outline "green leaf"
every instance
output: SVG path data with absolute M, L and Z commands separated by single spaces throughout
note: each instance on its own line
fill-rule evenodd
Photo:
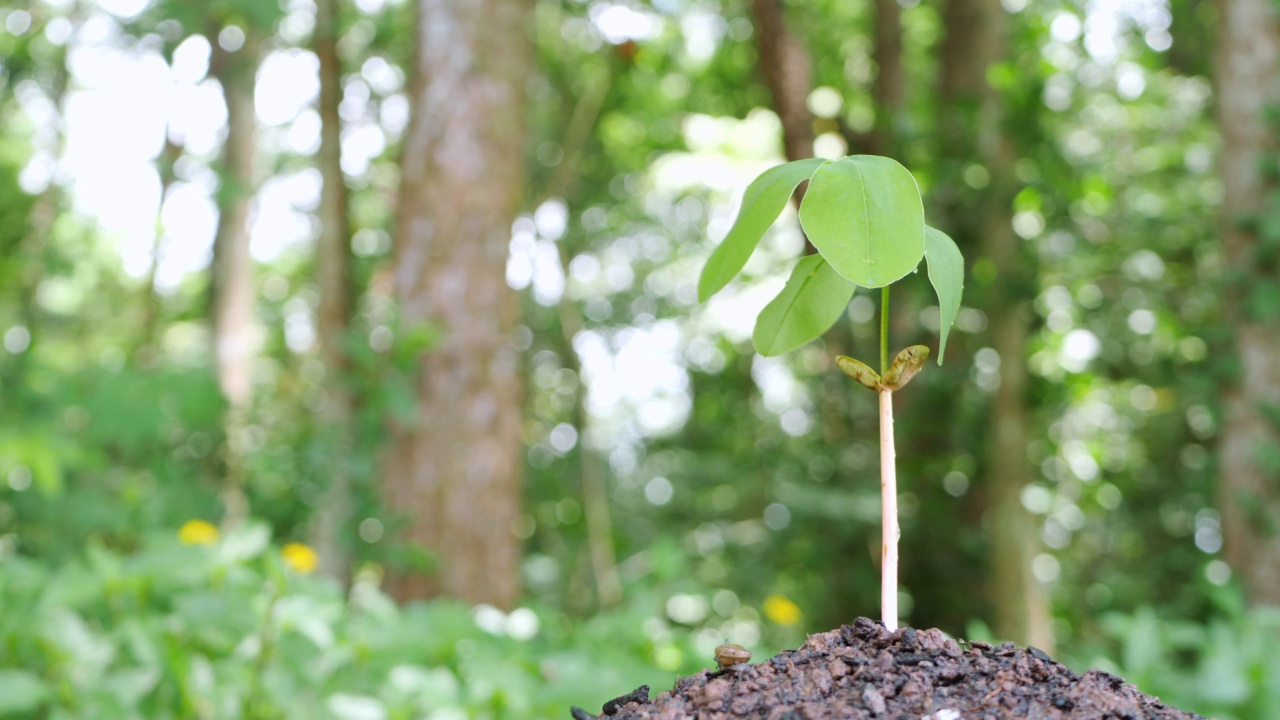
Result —
M 760 312 L 753 334 L 753 342 L 760 355 L 776 356 L 798 347 L 820 335 L 833 325 L 845 310 L 855 290 L 854 284 L 838 274 L 820 255 L 808 255 L 799 260 L 781 293 Z
M 954 240 L 940 230 L 926 226 L 925 233 L 925 257 L 929 279 L 934 288 L 939 300 L 940 318 L 940 340 L 938 358 L 938 364 L 942 364 L 948 334 L 959 312 L 964 282 L 964 259 Z
M 858 155 L 826 163 L 814 173 L 799 212 L 802 227 L 813 244 L 837 272 L 858 285 L 869 288 L 883 287 L 899 279 L 917 267 L 924 253 L 924 212 L 918 186 L 908 170 L 892 159 L 878 156 Z
M 699 282 L 699 301 L 704 302 L 721 289 L 742 269 L 765 233 L 778 217 L 798 185 L 809 177 L 825 160 L 817 157 L 785 163 L 767 170 L 754 180 L 746 189 L 738 216 L 728 234 L 712 253 L 703 269 Z
M 29 717 L 34 715 L 36 710 L 43 705 L 49 692 L 48 688 L 38 675 L 29 671 L 12 669 L 0 670 L 0 716 L 22 714 Z

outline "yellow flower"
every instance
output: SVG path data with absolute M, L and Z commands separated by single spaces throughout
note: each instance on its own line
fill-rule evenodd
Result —
M 309 546 L 299 543 L 289 543 L 283 546 L 281 553 L 284 563 L 291 569 L 299 573 L 308 574 L 315 570 L 318 563 L 317 553 Z
M 184 545 L 212 545 L 217 542 L 219 535 L 218 529 L 209 522 L 197 519 L 186 522 L 178 531 L 178 538 Z
M 800 621 L 802 613 L 799 607 L 792 601 L 785 597 L 778 595 L 773 595 L 766 599 L 764 606 L 764 612 L 769 619 L 778 624 L 786 626 L 796 625 Z

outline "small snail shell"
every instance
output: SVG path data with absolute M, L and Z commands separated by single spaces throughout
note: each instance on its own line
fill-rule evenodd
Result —
M 745 648 L 736 644 L 727 644 L 718 646 L 715 650 L 715 658 L 721 670 L 731 669 L 734 666 L 748 662 L 751 657 L 751 653 Z

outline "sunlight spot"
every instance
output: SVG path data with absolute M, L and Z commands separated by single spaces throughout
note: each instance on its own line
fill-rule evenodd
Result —
M 645 485 L 644 494 L 647 500 L 654 505 L 665 505 L 672 499 L 674 490 L 670 481 L 666 477 L 658 476 L 652 479 Z
M 588 12 L 591 21 L 608 42 L 616 45 L 631 40 L 646 40 L 654 37 L 661 31 L 662 23 L 657 16 L 619 4 L 604 2 L 593 2 Z
M 228 52 L 235 52 L 242 48 L 246 38 L 243 30 L 237 26 L 233 25 L 229 25 L 221 30 L 218 36 L 218 43 L 220 47 Z
M 149 0 L 98 0 L 98 4 L 106 11 L 122 19 L 130 19 L 136 16 L 145 10 L 149 4 Z
M 1205 575 L 1207 580 L 1215 585 L 1224 585 L 1230 580 L 1232 573 L 1230 567 L 1224 562 L 1220 560 L 1213 560 L 1208 563 L 1205 568 Z
M 1096 335 L 1087 329 L 1077 329 L 1069 332 L 1064 338 L 1061 351 L 1060 363 L 1064 369 L 1073 372 L 1082 372 L 1088 363 L 1098 355 L 1101 349 L 1101 344 Z
M 29 346 L 31 337 L 30 333 L 26 327 L 21 325 L 15 325 L 8 329 L 3 336 L 3 346 L 9 352 L 16 355 L 25 352 Z
M 280 125 L 292 120 L 315 101 L 319 92 L 319 62 L 315 55 L 308 51 L 295 49 L 273 52 L 266 57 L 259 68 L 255 90 L 255 108 L 258 119 L 265 125 Z
M 773 503 L 765 508 L 763 515 L 763 520 L 766 526 L 773 530 L 778 531 L 785 529 L 790 524 L 791 514 L 789 510 L 786 506 L 779 503 Z
M 1155 313 L 1147 309 L 1138 309 L 1129 314 L 1127 321 L 1128 327 L 1135 333 L 1142 335 L 1148 335 L 1155 331 L 1157 321 Z
M 838 115 L 843 104 L 843 100 L 838 90 L 829 86 L 822 86 L 812 90 L 807 99 L 807 105 L 812 114 L 820 118 L 834 118 Z
M 1041 583 L 1046 584 L 1052 583 L 1058 579 L 1061 571 L 1061 567 L 1059 561 L 1054 557 L 1046 553 L 1041 553 L 1034 558 L 1032 562 L 1032 571 L 1035 576 Z
M 1064 43 L 1070 43 L 1079 38 L 1082 28 L 1081 20 L 1073 13 L 1064 11 L 1057 14 L 1051 23 L 1050 31 L 1055 40 Z
M 188 84 L 197 84 L 207 76 L 212 49 L 206 37 L 199 34 L 195 34 L 188 37 L 174 49 L 172 57 L 172 72 L 176 82 Z
M 1045 514 L 1051 509 L 1053 502 L 1053 497 L 1049 490 L 1043 486 L 1031 484 L 1022 488 L 1020 495 L 1021 503 L 1026 510 L 1034 514 Z

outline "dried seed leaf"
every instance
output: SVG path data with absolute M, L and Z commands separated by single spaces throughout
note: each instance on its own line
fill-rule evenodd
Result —
M 840 355 L 836 357 L 836 365 L 847 375 L 864 386 L 874 391 L 880 391 L 880 377 L 877 372 L 860 361 L 847 356 Z
M 914 345 L 900 351 L 885 374 L 881 383 L 884 388 L 891 391 L 899 390 L 907 384 L 922 368 L 930 353 L 928 347 L 923 345 Z

